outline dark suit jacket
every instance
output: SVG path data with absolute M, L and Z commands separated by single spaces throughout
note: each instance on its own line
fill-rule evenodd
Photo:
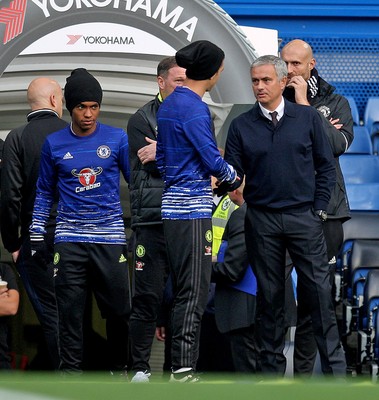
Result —
M 255 313 L 256 297 L 252 295 L 233 288 L 229 284 L 237 282 L 242 279 L 248 266 L 247 252 L 245 243 L 244 222 L 246 211 L 246 204 L 244 204 L 233 212 L 230 217 L 226 226 L 223 239 L 228 241 L 228 246 L 226 250 L 223 262 L 216 262 L 212 264 L 212 281 L 216 282 L 215 297 L 215 316 L 217 327 L 221 333 L 250 326 L 254 323 Z

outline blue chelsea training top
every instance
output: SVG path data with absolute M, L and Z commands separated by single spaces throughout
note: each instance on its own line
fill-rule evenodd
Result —
M 164 100 L 157 113 L 158 130 L 157 151 L 157 165 L 164 180 L 165 186 L 162 198 L 162 219 L 190 219 L 211 218 L 213 201 L 210 176 L 212 175 L 220 181 L 234 182 L 236 175 L 234 168 L 223 160 L 217 147 L 213 134 L 211 115 L 207 104 L 203 102 L 200 96 L 186 87 L 178 87 Z
M 42 148 L 39 178 L 37 184 L 37 193 L 34 208 L 32 224 L 30 230 L 32 240 L 41 240 L 57 188 L 59 192 L 59 197 L 57 223 L 55 235 L 55 243 L 64 242 L 80 242 L 122 244 L 126 242 L 125 231 L 120 200 L 120 170 L 125 178 L 129 182 L 128 141 L 125 131 L 121 129 L 98 123 L 95 132 L 88 136 L 78 136 L 73 133 L 70 126 L 48 136 Z

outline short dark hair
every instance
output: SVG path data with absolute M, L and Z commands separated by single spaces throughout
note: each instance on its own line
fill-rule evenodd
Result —
M 175 56 L 171 56 L 163 59 L 162 59 L 158 65 L 157 70 L 157 76 L 161 76 L 164 78 L 166 78 L 169 70 L 172 68 L 177 66 L 177 64 Z

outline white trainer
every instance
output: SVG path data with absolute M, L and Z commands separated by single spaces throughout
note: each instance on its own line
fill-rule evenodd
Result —
M 138 371 L 134 376 L 131 381 L 133 383 L 148 383 L 150 380 L 151 373 L 150 373 L 147 371 Z
M 196 383 L 200 381 L 200 379 L 198 375 L 190 368 L 182 368 L 180 369 L 172 372 L 169 382 L 186 383 Z

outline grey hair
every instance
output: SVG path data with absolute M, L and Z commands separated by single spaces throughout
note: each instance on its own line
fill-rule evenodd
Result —
M 258 58 L 252 62 L 250 69 L 250 71 L 254 68 L 258 66 L 267 65 L 273 65 L 275 68 L 275 70 L 279 80 L 283 78 L 287 77 L 288 73 L 287 66 L 285 62 L 280 58 L 276 56 L 272 55 L 265 55 Z

